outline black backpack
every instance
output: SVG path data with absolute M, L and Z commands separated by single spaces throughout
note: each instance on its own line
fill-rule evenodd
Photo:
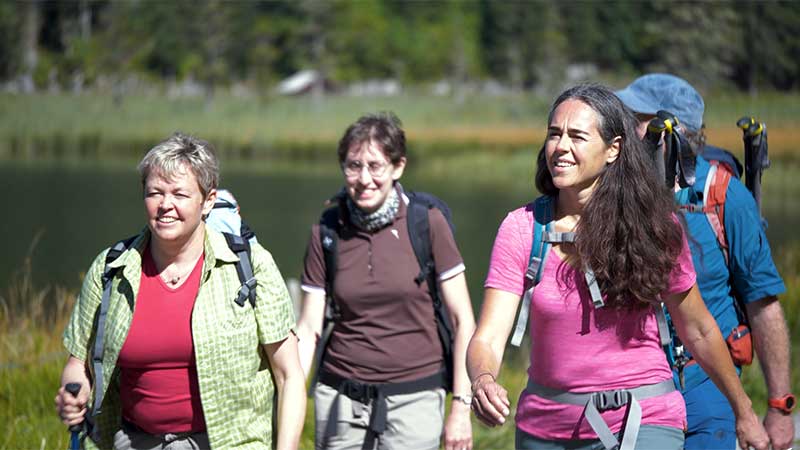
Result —
M 430 228 L 428 210 L 432 208 L 440 209 L 452 231 L 456 232 L 450 209 L 444 201 L 429 193 L 408 191 L 404 194 L 410 199 L 407 208 L 407 218 L 409 238 L 420 267 L 420 272 L 414 280 L 418 285 L 427 282 L 433 303 L 437 328 L 443 351 L 445 366 L 445 388 L 448 392 L 452 391 L 453 358 L 453 329 L 447 308 L 439 292 L 430 236 Z M 317 382 L 319 372 L 334 324 L 340 313 L 333 297 L 334 280 L 337 269 L 337 245 L 339 234 L 339 222 L 341 203 L 344 199 L 345 193 L 341 192 L 332 198 L 334 206 L 324 211 L 320 219 L 320 236 L 326 267 L 326 304 L 322 335 L 316 349 L 314 360 L 316 366 L 310 389 L 311 394 Z

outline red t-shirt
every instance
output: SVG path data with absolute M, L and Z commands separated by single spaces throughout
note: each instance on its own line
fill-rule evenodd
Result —
M 120 392 L 123 418 L 152 434 L 197 432 L 206 430 L 200 398 L 191 327 L 191 315 L 199 287 L 204 257 L 201 256 L 185 282 L 175 289 L 169 287 L 158 274 L 150 252 L 146 250 L 143 256 L 142 274 L 131 326 L 124 344 L 120 352 L 117 364 L 120 368 Z

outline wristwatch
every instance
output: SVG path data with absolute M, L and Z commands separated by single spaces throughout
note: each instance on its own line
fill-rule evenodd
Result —
M 469 394 L 465 394 L 463 395 L 453 395 L 452 398 L 454 401 L 458 401 L 463 403 L 467 405 L 471 405 L 473 396 Z
M 796 405 L 796 397 L 792 394 L 788 394 L 784 396 L 777 398 L 769 398 L 768 403 L 769 407 L 774 408 L 779 410 L 785 414 L 791 414 Z

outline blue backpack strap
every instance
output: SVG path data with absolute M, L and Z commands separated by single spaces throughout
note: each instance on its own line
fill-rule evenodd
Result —
M 447 308 L 440 295 L 430 235 L 429 210 L 434 207 L 440 210 L 453 230 L 450 210 L 445 203 L 433 195 L 422 192 L 408 192 L 409 202 L 407 209 L 407 221 L 409 237 L 414 252 L 420 267 L 420 272 L 415 281 L 418 285 L 426 281 L 434 304 L 434 312 L 437 325 L 437 330 L 442 346 L 446 374 L 445 378 L 446 382 L 445 389 L 450 392 L 452 388 L 453 360 L 452 356 L 453 346 L 453 329 Z
M 236 265 L 237 272 L 241 285 L 238 291 L 235 303 L 243 308 L 247 299 L 254 309 L 256 305 L 256 290 L 257 282 L 255 278 L 250 255 L 250 244 L 248 240 L 240 236 L 229 233 L 222 233 L 225 238 L 229 248 L 235 253 L 238 258 Z
M 534 217 L 532 245 L 525 277 L 524 293 L 515 329 L 511 339 L 511 345 L 519 347 L 526 331 L 530 309 L 531 300 L 535 286 L 540 282 L 543 270 L 551 245 L 545 238 L 545 234 L 551 231 L 554 214 L 554 207 L 552 197 L 546 196 L 540 196 L 534 203 Z
M 117 242 L 108 251 L 105 258 L 105 263 L 101 279 L 103 290 L 98 315 L 96 335 L 92 353 L 92 363 L 95 383 L 94 388 L 95 394 L 90 413 L 86 421 L 89 432 L 95 440 L 99 438 L 99 429 L 94 421 L 94 417 L 101 413 L 101 408 L 105 393 L 103 367 L 105 327 L 110 301 L 113 280 L 119 268 L 113 268 L 109 265 L 128 249 L 137 236 L 133 236 Z

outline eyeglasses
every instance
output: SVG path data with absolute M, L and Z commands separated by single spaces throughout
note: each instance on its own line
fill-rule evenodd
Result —
M 385 171 L 389 164 L 385 162 L 374 161 L 366 163 L 366 164 L 360 161 L 345 161 L 342 166 L 345 176 L 350 177 L 355 177 L 360 176 L 365 166 L 366 167 L 371 177 L 378 178 L 384 175 Z

